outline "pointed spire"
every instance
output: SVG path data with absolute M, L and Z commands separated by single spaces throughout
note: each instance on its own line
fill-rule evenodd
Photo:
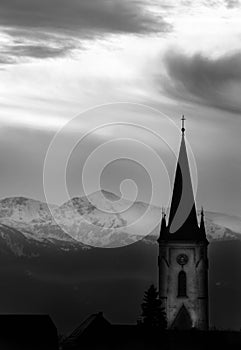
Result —
M 163 238 L 164 240 L 167 232 L 166 218 L 166 214 L 164 208 L 162 208 L 162 218 L 161 223 L 160 234 L 158 240 L 159 243 Z
M 200 236 L 200 240 L 204 241 L 208 244 L 209 243 L 207 239 L 205 226 L 204 213 L 203 206 L 201 209 L 200 216 L 201 214 L 200 225 L 200 230 L 199 228 Z
M 204 232 L 205 232 L 205 228 L 204 215 L 204 211 L 202 206 L 201 210 L 201 214 L 200 212 L 201 216 L 200 225 L 200 230 Z
M 164 208 L 162 208 L 162 218 L 161 225 L 161 229 L 165 230 L 166 228 L 166 214 Z
M 195 202 L 194 197 L 190 172 L 184 135 L 185 130 L 184 123 L 185 119 L 183 115 L 182 120 L 182 137 L 179 155 L 177 165 L 175 176 L 173 192 L 170 211 L 168 226 L 169 231 L 171 239 L 190 239 L 194 240 L 198 235 L 199 228 L 197 219 Z

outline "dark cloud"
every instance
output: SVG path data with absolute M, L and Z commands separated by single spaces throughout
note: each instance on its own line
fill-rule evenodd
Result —
M 214 107 L 232 112 L 241 112 L 241 102 L 240 98 L 241 88 L 241 53 L 237 53 L 223 56 L 214 59 L 206 57 L 201 54 L 196 54 L 192 56 L 188 56 L 174 51 L 169 51 L 166 55 L 164 60 L 166 69 L 166 75 L 164 80 L 162 76 L 162 85 L 166 93 L 173 98 L 177 99 Z
M 71 47 L 72 46 L 55 47 L 51 47 L 36 45 L 19 45 L 12 48 L 12 52 L 16 52 L 16 55 L 39 58 L 54 57 L 64 55 Z
M 120 1 L 106 0 L 35 0 L 0 0 L 0 11 L 1 25 L 23 28 L 28 28 L 43 29 L 44 31 L 51 30 L 59 32 L 63 31 L 72 32 L 77 36 L 79 31 L 83 35 L 96 35 L 108 32 L 113 33 L 117 32 L 130 33 L 148 33 L 154 31 L 166 31 L 169 27 L 163 20 L 159 19 L 147 10 L 143 1 L 134 1 L 124 0 Z
M 240 5 L 240 1 L 238 0 L 225 0 L 226 7 L 231 9 L 234 8 L 239 7 Z
M 14 37 L 31 38 L 37 41 L 42 37 L 47 36 L 60 37 L 64 36 L 66 41 L 75 38 L 79 40 L 96 38 L 105 36 L 107 34 L 125 33 L 134 34 L 144 34 L 154 32 L 165 32 L 170 30 L 170 25 L 160 17 L 148 11 L 143 0 L 123 0 L 119 1 L 111 0 L 29 0 L 0 0 L 0 17 L 1 29 Z M 57 54 L 58 50 L 43 49 L 42 45 L 37 49 L 37 42 L 32 49 L 30 47 L 23 49 L 23 53 L 33 54 L 33 57 L 47 57 L 49 52 L 51 56 Z M 62 56 L 62 50 L 58 51 Z
M 10 64 L 14 64 L 16 61 L 17 60 L 12 57 L 1 53 L 0 56 L 0 65 Z M 1 66 L 1 70 L 3 69 Z
M 7 45 L 1 50 L 0 59 L 0 64 L 13 64 L 19 61 L 19 59 L 35 58 L 39 59 L 59 57 L 68 54 L 71 50 L 75 48 L 74 43 L 68 42 L 64 43 L 64 42 L 53 43 L 47 44 L 42 43 L 30 44 L 25 44 L 24 41 L 16 40 L 13 45 Z

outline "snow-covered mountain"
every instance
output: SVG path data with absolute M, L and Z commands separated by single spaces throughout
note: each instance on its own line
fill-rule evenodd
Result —
M 49 206 L 45 203 L 32 199 L 21 197 L 13 197 L 0 200 L 0 239 L 1 237 L 13 243 L 15 235 L 17 240 L 19 240 L 20 234 L 25 243 L 23 245 L 35 243 L 41 245 L 45 244 L 57 245 L 63 248 L 68 245 L 70 247 L 91 245 L 102 247 L 112 247 L 123 246 L 145 238 L 145 242 L 153 242 L 158 235 L 159 227 L 159 223 L 161 212 L 160 208 L 152 206 L 142 202 L 137 202 L 133 203 L 127 200 L 123 200 L 114 194 L 106 191 L 96 192 L 87 197 L 76 197 L 58 207 L 54 205 Z M 207 234 L 209 240 L 222 240 L 241 239 L 241 220 L 240 218 L 218 213 L 210 212 L 206 212 L 205 215 Z M 7 231 L 11 232 L 11 240 L 1 233 Z M 21 248 L 18 253 L 21 255 Z
M 206 230 L 207 234 L 209 240 L 222 240 L 241 239 L 241 218 L 238 217 L 225 214 L 213 212 L 206 212 L 205 215 Z
M 45 242 L 48 241 L 53 242 L 54 240 L 71 242 L 74 240 L 64 232 L 56 223 L 51 215 L 50 208 L 53 210 L 58 210 L 58 207 L 53 205 L 49 207 L 46 203 L 32 199 L 21 197 L 13 197 L 0 200 L 0 223 L 8 226 L 14 228 L 19 231 L 27 238 L 41 242 Z

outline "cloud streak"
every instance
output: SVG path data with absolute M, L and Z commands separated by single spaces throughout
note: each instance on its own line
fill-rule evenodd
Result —
M 9 45 L 3 49 L 0 55 L 0 64 L 13 64 L 19 61 L 20 56 L 22 59 L 31 57 L 32 58 L 42 59 L 47 58 L 52 58 L 57 57 L 64 56 L 75 47 L 69 44 L 61 45 L 57 47 L 44 45 L 45 44 L 27 44 Z
M 35 0 L 0 0 L 0 17 L 1 29 L 11 37 L 15 39 L 28 40 L 34 40 L 34 45 L 25 45 L 7 48 L 13 50 L 7 53 L 16 56 L 16 50 L 19 55 L 41 58 L 57 56 L 61 56 L 69 51 L 71 45 L 63 45 L 58 49 L 52 49 L 42 43 L 41 39 L 45 37 L 47 41 L 52 39 L 62 41 L 63 37 L 66 42 L 75 39 L 80 41 L 101 38 L 110 34 L 136 34 L 141 35 L 156 32 L 165 32 L 170 31 L 171 27 L 160 15 L 155 14 L 147 9 L 145 2 L 141 0 L 134 1 L 124 0 L 120 1 L 102 0 L 43 0 L 39 1 Z M 9 63 L 9 57 L 6 57 L 6 63 Z
M 162 87 L 167 95 L 175 99 L 186 101 L 202 105 L 207 105 L 234 113 L 241 113 L 241 108 L 240 94 L 241 92 L 241 52 L 235 53 L 231 55 L 226 55 L 216 58 L 210 58 L 201 54 L 197 54 L 190 56 L 174 51 L 167 51 L 164 61 L 166 70 L 166 75 L 164 80 L 162 76 Z

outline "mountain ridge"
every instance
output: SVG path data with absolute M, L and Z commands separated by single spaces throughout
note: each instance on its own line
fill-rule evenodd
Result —
M 161 213 L 161 209 L 139 201 L 133 203 L 126 199 L 122 200 L 116 194 L 104 190 L 92 193 L 88 196 L 74 197 L 68 201 L 59 206 L 46 203 L 38 200 L 25 197 L 7 197 L 0 200 L 0 223 L 2 231 L 10 229 L 14 229 L 17 238 L 17 232 L 21 233 L 28 243 L 45 244 L 65 246 L 82 248 L 85 249 L 92 246 L 103 247 L 115 247 L 128 245 L 142 239 L 147 243 L 154 242 L 159 233 L 159 224 Z M 205 218 L 208 240 L 226 240 L 241 239 L 241 219 L 230 215 L 214 212 L 205 212 Z M 150 214 L 145 219 L 140 219 L 148 209 Z M 152 228 L 153 222 L 158 222 L 149 233 L 147 229 Z

